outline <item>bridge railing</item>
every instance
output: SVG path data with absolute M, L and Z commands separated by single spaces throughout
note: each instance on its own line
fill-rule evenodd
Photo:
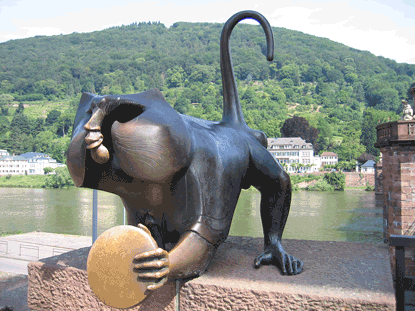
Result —
M 405 247 L 415 247 L 415 236 L 390 235 L 389 241 L 389 245 L 395 247 L 395 255 L 396 261 L 395 274 L 396 296 L 396 304 L 397 310 L 404 310 L 405 306 L 405 291 L 415 291 L 415 278 L 411 277 L 405 276 Z

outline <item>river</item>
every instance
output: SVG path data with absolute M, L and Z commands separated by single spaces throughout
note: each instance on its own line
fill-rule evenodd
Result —
M 382 232 L 382 216 L 381 197 L 377 196 L 372 192 L 353 190 L 347 190 L 343 192 L 317 192 L 299 191 L 293 192 L 292 206 L 283 237 L 287 239 L 296 239 L 330 241 L 341 241 L 379 243 L 383 241 Z M 0 232 L 29 232 L 39 230 L 45 232 L 79 235 L 92 235 L 92 190 L 86 189 L 52 189 L 0 188 Z M 259 208 L 260 200 L 260 193 L 255 190 L 242 191 L 236 210 L 229 235 L 263 237 Z M 103 192 L 98 193 L 98 234 L 114 226 L 123 224 L 123 207 L 121 201 L 117 196 Z

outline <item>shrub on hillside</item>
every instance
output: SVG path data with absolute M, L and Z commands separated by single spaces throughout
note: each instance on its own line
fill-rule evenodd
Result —
M 334 187 L 328 183 L 325 179 L 320 179 L 313 185 L 309 185 L 306 189 L 306 190 L 315 191 L 330 191 L 334 190 Z
M 341 172 L 332 172 L 330 173 L 326 173 L 323 178 L 326 182 L 334 187 L 334 190 L 343 191 L 344 191 L 345 185 L 345 174 Z

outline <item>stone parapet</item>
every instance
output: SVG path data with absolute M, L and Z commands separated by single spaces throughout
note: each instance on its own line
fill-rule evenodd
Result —
M 288 252 L 304 261 L 305 267 L 303 274 L 295 276 L 282 276 L 274 266 L 264 266 L 259 269 L 253 269 L 253 260 L 262 250 L 263 241 L 259 238 L 230 237 L 219 249 L 207 272 L 200 277 L 186 282 L 170 282 L 156 292 L 150 295 L 139 306 L 127 310 L 289 310 L 395 310 L 395 300 L 387 247 L 381 244 L 375 245 L 359 243 L 292 240 L 285 240 L 283 244 Z M 28 307 L 34 310 L 117 310 L 106 306 L 99 302 L 88 286 L 86 274 L 86 259 L 90 248 L 83 248 L 75 251 L 29 264 Z
M 375 143 L 375 147 L 380 148 L 384 146 L 393 145 L 397 144 L 400 145 L 415 145 L 415 120 L 411 120 L 407 121 L 400 120 L 381 124 L 376 127 L 377 131 L 377 142 Z

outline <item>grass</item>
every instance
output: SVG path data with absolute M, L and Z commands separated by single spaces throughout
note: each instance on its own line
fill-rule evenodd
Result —
M 20 231 L 12 232 L 4 232 L 0 231 L 0 237 L 8 236 L 12 235 L 23 234 L 23 232 L 19 230 Z
M 35 120 L 40 117 L 46 118 L 48 114 L 51 110 L 55 109 L 63 113 L 70 107 L 70 102 L 62 100 L 54 102 L 50 101 L 42 100 L 44 101 L 23 102 L 24 106 L 25 104 L 24 114 Z M 13 102 L 12 105 L 7 105 L 8 111 L 8 115 L 7 117 L 10 123 L 11 122 L 15 113 L 15 112 L 18 107 L 18 102 Z
M 62 113 L 69 107 L 69 103 L 65 102 L 54 102 L 44 101 L 42 102 L 37 102 L 34 104 L 31 103 L 26 109 L 25 107 L 24 113 L 32 118 L 36 119 L 39 117 L 46 118 L 49 112 L 54 109 L 58 110 Z
M 6 176 L 0 176 L 0 187 L 19 188 L 41 188 L 44 186 L 47 176 L 45 175 L 15 175 L 13 176 L 10 175 Z

